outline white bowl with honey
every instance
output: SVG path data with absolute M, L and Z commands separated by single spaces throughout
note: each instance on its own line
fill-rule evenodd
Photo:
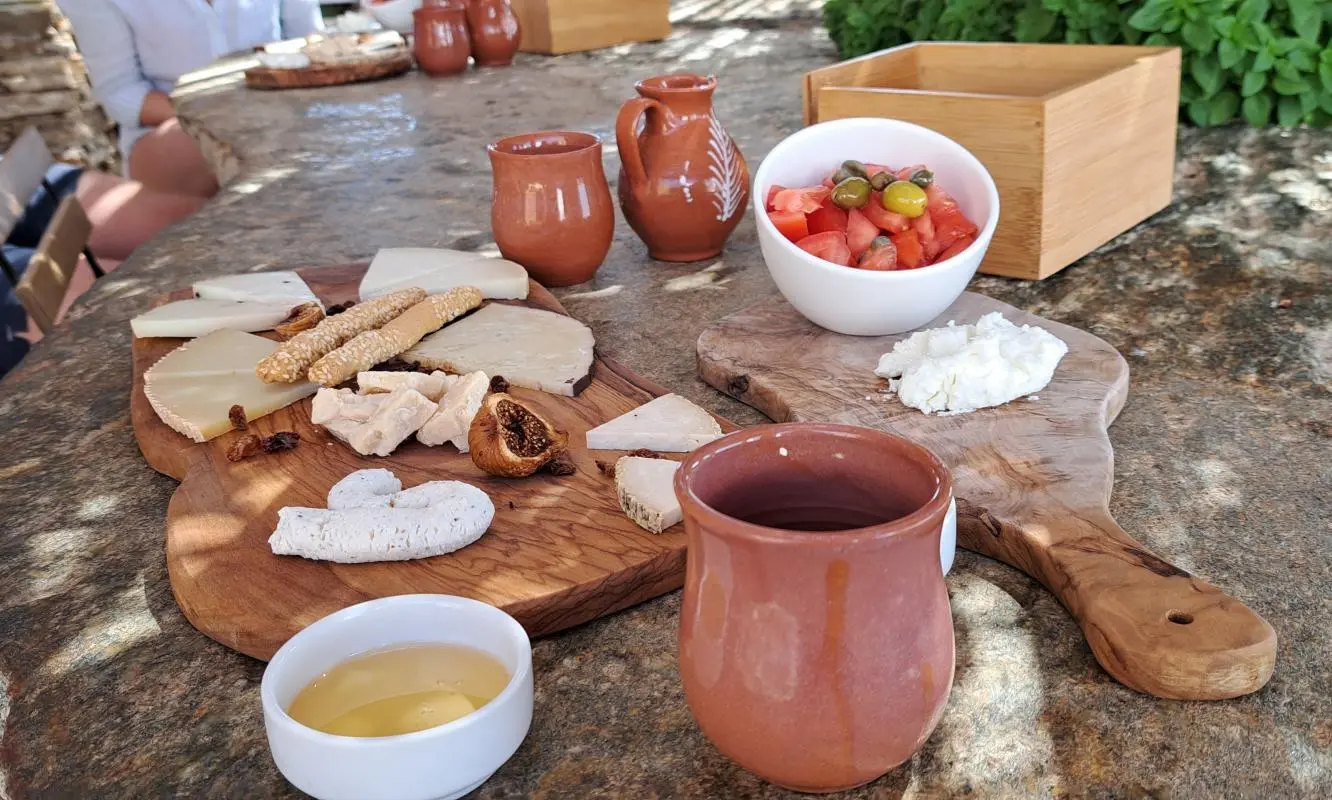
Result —
M 294 786 L 321 800 L 431 800 L 460 797 L 478 787 L 514 754 L 529 730 L 534 705 L 530 640 L 519 623 L 501 610 L 471 599 L 440 595 L 404 595 L 365 602 L 324 617 L 290 639 L 271 659 L 262 679 L 261 696 L 269 747 L 280 771 Z

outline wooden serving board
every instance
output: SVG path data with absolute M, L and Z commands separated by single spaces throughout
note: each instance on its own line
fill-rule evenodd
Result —
M 413 55 L 403 47 L 382 57 L 347 64 L 315 65 L 299 69 L 281 69 L 258 65 L 245 70 L 246 87 L 267 90 L 323 87 L 381 79 L 407 72 L 413 64 Z
M 586 450 L 584 432 L 666 391 L 598 356 L 590 385 L 576 399 L 515 388 L 512 393 L 536 406 L 557 428 L 568 432 L 576 474 L 560 478 L 545 474 L 514 480 L 489 477 L 449 445 L 427 448 L 411 440 L 387 458 L 362 457 L 310 421 L 310 398 L 251 423 L 251 430 L 266 435 L 281 430 L 297 430 L 302 441 L 294 451 L 229 462 L 224 451 L 239 434 L 230 433 L 198 445 L 163 425 L 143 395 L 142 372 L 183 341 L 175 339 L 135 339 L 131 407 L 134 433 L 146 460 L 155 469 L 181 481 L 170 502 L 166 522 L 166 554 L 170 582 L 178 605 L 195 628 L 231 648 L 266 661 L 291 635 L 325 615 L 363 600 L 408 593 L 448 593 L 486 601 L 515 616 L 533 636 L 559 631 L 673 590 L 683 583 L 686 538 L 679 527 L 657 536 L 639 528 L 619 509 L 613 479 L 602 474 L 595 461 L 612 464 L 621 453 Z M 429 480 L 463 480 L 484 489 L 496 504 L 496 515 L 490 530 L 477 542 L 453 554 L 415 561 L 348 565 L 272 555 L 267 542 L 283 506 L 325 507 L 328 488 L 353 470 L 389 467 L 407 488 Z M 326 305 L 354 299 L 366 264 L 297 270 Z M 527 304 L 565 314 L 555 297 L 533 282 Z M 737 427 L 719 419 L 726 431 Z M 190 296 L 186 289 L 170 299 Z
M 1269 624 L 1239 601 L 1147 551 L 1116 524 L 1107 510 L 1113 482 L 1113 454 L 1106 430 L 1127 400 L 1128 364 L 1109 344 L 1081 330 L 1042 319 L 981 295 L 967 293 L 926 327 L 974 322 L 983 314 L 997 310 L 1014 323 L 1040 325 L 1070 345 L 1050 384 L 1034 398 L 962 415 L 927 416 L 882 393 L 887 382 L 872 373 L 880 356 L 905 335 L 861 338 L 839 335 L 814 326 L 780 298 L 730 316 L 706 329 L 698 341 L 698 367 L 705 381 L 779 421 L 826 421 L 860 425 L 891 431 L 929 447 L 952 468 L 959 505 L 959 544 L 1022 570 L 1054 593 L 1079 623 L 1098 661 L 1115 678 L 1134 689 L 1169 699 L 1224 699 L 1251 693 L 1266 684 L 1274 669 L 1277 636 Z

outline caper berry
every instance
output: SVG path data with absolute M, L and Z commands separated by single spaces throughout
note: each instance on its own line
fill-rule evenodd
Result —
M 881 192 L 896 179 L 891 172 L 885 170 L 877 173 L 869 179 L 872 187 L 875 191 Z
M 858 177 L 843 167 L 839 167 L 839 169 L 833 174 L 831 179 L 835 185 L 840 183 L 845 180 L 852 177 Z
M 831 192 L 831 200 L 837 206 L 843 209 L 858 209 L 864 207 L 869 201 L 871 193 L 870 183 L 866 179 L 859 177 L 850 177 L 837 184 Z
M 851 175 L 863 178 L 867 178 L 867 171 L 863 163 L 856 160 L 845 160 L 842 165 L 842 169 L 848 171 Z
M 911 173 L 909 180 L 923 189 L 931 186 L 934 181 L 934 174 L 928 168 L 920 168 Z
M 927 196 L 921 187 L 909 181 L 894 181 L 884 191 L 881 198 L 882 204 L 886 210 L 911 218 L 917 218 L 925 212 L 927 203 Z

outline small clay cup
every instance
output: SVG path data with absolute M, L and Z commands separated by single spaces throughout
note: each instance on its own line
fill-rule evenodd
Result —
M 721 752 L 764 779 L 791 790 L 822 793 L 841 790 L 867 783 L 906 761 L 926 740 L 942 715 L 954 676 L 954 645 L 951 612 L 940 563 L 940 537 L 953 490 L 948 469 L 927 450 L 904 439 L 877 430 L 830 424 L 794 423 L 744 429 L 695 450 L 676 473 L 675 486 L 689 543 L 680 632 L 679 665 L 687 702 L 702 730 Z
M 613 237 L 614 215 L 609 188 L 602 165 L 600 138 L 590 133 L 563 131 L 542 131 L 503 138 L 487 146 L 493 172 L 492 230 L 503 257 L 523 265 L 532 277 L 545 286 L 554 287 L 578 284 L 591 279 L 606 257 Z
M 414 57 L 421 70 L 432 76 L 457 75 L 466 70 L 471 53 L 465 7 L 457 2 L 442 2 L 417 8 L 413 12 L 414 29 L 413 42 Z
M 510 65 L 521 43 L 521 29 L 519 20 L 508 0 L 468 0 L 467 15 L 473 55 L 478 67 Z

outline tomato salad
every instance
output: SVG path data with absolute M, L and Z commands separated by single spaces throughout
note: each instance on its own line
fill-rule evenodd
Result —
M 869 270 L 897 270 L 914 269 L 943 261 L 965 250 L 975 239 L 979 228 L 964 215 L 953 198 L 935 184 L 932 172 L 921 164 L 900 169 L 848 160 L 819 186 L 790 188 L 774 185 L 767 190 L 766 209 L 770 219 L 779 232 L 806 252 L 835 264 Z

